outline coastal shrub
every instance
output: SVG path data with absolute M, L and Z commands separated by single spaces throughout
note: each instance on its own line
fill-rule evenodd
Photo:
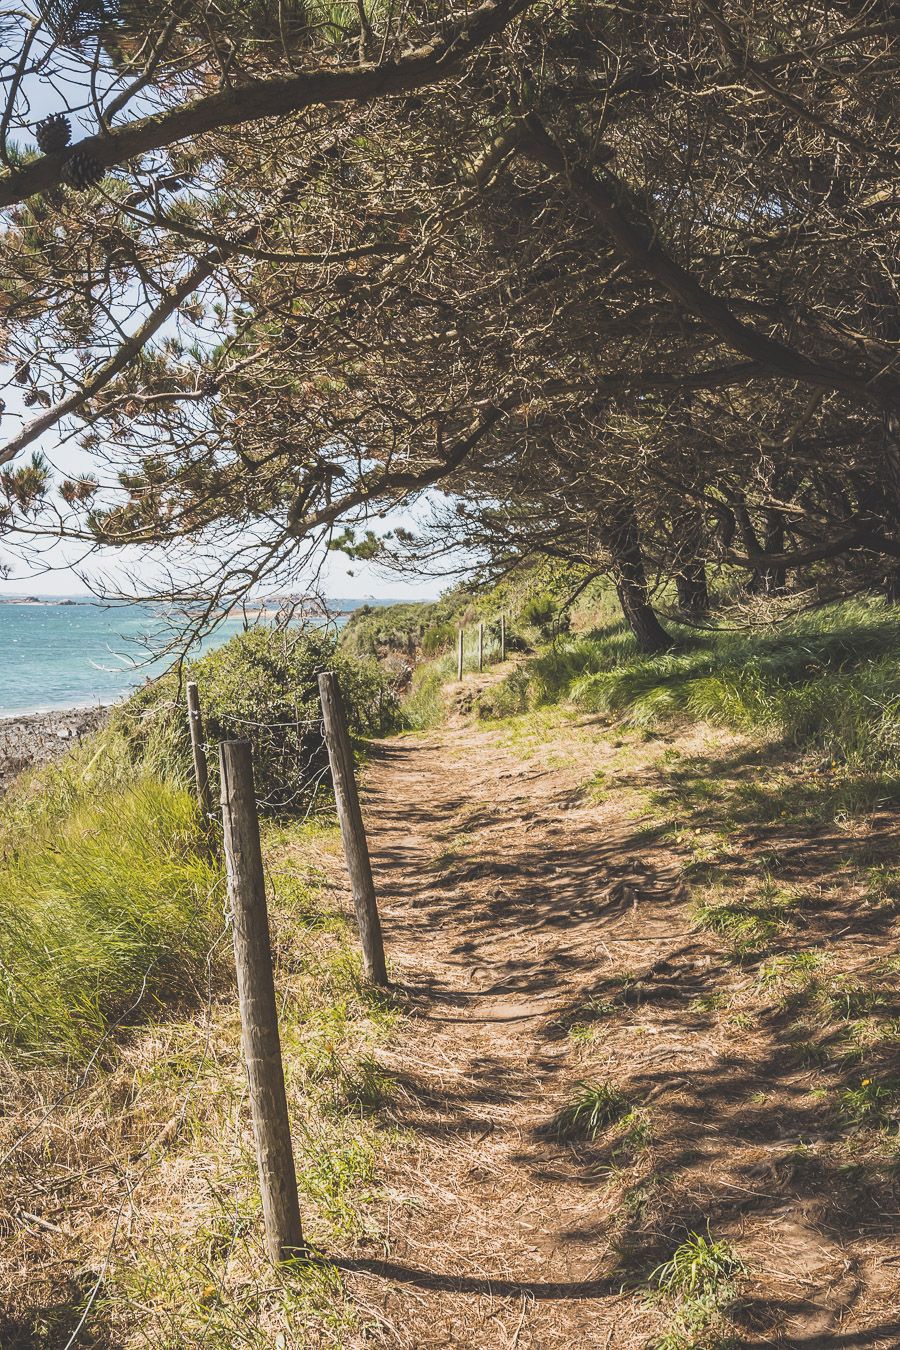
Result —
M 651 657 L 641 656 L 624 624 L 609 624 L 582 637 L 558 640 L 481 697 L 480 709 L 485 715 L 501 716 L 565 699 L 588 711 L 618 714 L 626 724 L 645 729 L 682 716 L 740 729 L 764 731 L 800 749 L 818 747 L 836 761 L 880 771 L 900 767 L 900 612 L 879 600 L 855 600 L 823 607 L 775 625 L 757 629 L 690 634 L 673 650 Z
M 83 788 L 80 800 L 69 799 L 67 812 L 53 821 L 32 817 L 32 834 L 0 863 L 0 1038 L 16 1056 L 80 1060 L 97 1046 L 109 1022 L 142 1014 L 158 999 L 183 994 L 192 978 L 198 975 L 221 919 L 220 871 L 200 846 L 200 823 L 190 795 L 177 786 L 144 779 L 98 791 Z
M 244 738 L 252 741 L 257 792 L 265 808 L 275 813 L 305 810 L 328 791 L 328 761 L 321 730 L 317 675 L 326 668 L 336 671 L 353 733 L 378 734 L 391 729 L 398 719 L 398 699 L 389 677 L 374 659 L 354 658 L 337 649 L 334 637 L 321 629 L 275 629 L 259 627 L 238 635 L 217 649 L 139 691 L 118 713 L 116 720 L 140 760 L 164 777 L 189 782 L 190 760 L 183 692 L 186 680 L 197 681 L 207 740 L 212 746 L 225 739 Z M 217 755 L 209 754 L 213 791 L 217 791 Z
M 416 602 L 378 606 L 364 605 L 354 611 L 338 638 L 338 649 L 343 655 L 359 657 L 384 657 L 393 651 L 413 655 L 421 647 L 429 656 L 439 651 L 448 633 L 450 644 L 454 640 L 457 627 L 472 604 L 472 597 L 466 592 L 459 590 L 448 593 L 436 601 Z
M 557 614 L 557 605 L 553 596 L 549 594 L 541 594 L 530 598 L 523 604 L 520 615 L 522 622 L 536 628 L 542 633 L 548 633 L 552 627 Z
M 422 639 L 422 650 L 426 656 L 434 656 L 446 652 L 452 648 L 457 638 L 457 627 L 450 622 L 433 624 L 425 630 Z

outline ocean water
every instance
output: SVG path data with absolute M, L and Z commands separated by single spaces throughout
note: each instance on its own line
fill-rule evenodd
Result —
M 173 657 L 148 661 L 148 653 L 159 649 L 164 620 L 160 610 L 154 606 L 108 605 L 80 598 L 69 604 L 0 602 L 0 716 L 112 703 L 169 665 Z M 225 620 L 208 639 L 194 649 L 194 653 L 222 643 L 244 627 L 242 618 Z M 359 601 L 334 601 L 335 607 L 345 611 L 365 602 Z

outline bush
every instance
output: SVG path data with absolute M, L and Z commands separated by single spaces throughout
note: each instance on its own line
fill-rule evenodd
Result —
M 547 633 L 551 630 L 557 611 L 557 605 L 552 595 L 542 594 L 531 598 L 523 604 L 520 614 L 521 621 L 536 628 L 542 633 Z
M 452 649 L 457 639 L 457 627 L 453 624 L 448 622 L 433 625 L 425 630 L 422 640 L 422 649 L 425 655 L 431 657 L 445 652 Z
M 277 813 L 306 809 L 328 781 L 328 761 L 321 731 L 317 676 L 322 670 L 333 669 L 338 676 L 352 732 L 377 735 L 390 729 L 398 719 L 398 700 L 387 676 L 375 661 L 354 659 L 337 650 L 334 637 L 320 629 L 275 629 L 259 627 L 239 635 L 209 654 L 139 691 L 116 717 L 136 756 L 146 761 L 151 756 L 158 771 L 176 780 L 189 781 L 190 759 L 182 683 L 193 679 L 198 685 L 207 741 L 213 744 L 232 737 L 252 740 L 257 794 L 267 809 Z M 217 755 L 209 755 L 213 792 L 218 791 Z
M 364 606 L 354 611 L 338 638 L 338 650 L 348 656 L 365 657 L 382 657 L 395 652 L 413 656 L 419 647 L 431 656 L 453 642 L 458 624 L 471 606 L 471 597 L 463 591 L 452 591 L 433 602 L 415 602 L 381 606 Z

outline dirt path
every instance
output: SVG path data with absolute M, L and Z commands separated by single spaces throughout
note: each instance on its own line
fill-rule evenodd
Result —
M 733 1241 L 750 1272 L 730 1325 L 730 1346 L 878 1350 L 900 1344 L 895 1301 L 900 1255 L 892 1212 L 900 1209 L 883 1133 L 853 1130 L 836 1116 L 834 1104 L 851 1065 L 824 1069 L 814 1012 L 808 1025 L 805 1011 L 827 986 L 767 983 L 761 956 L 743 961 L 718 933 L 697 925 L 681 875 L 686 853 L 647 815 L 647 781 L 671 755 L 688 764 L 728 764 L 729 790 L 757 779 L 758 763 L 736 737 L 701 746 L 696 732 L 647 747 L 591 723 L 556 725 L 524 747 L 511 732 L 459 720 L 436 732 L 379 743 L 366 775 L 365 808 L 390 960 L 410 1017 L 384 1064 L 397 1086 L 389 1112 L 404 1134 L 385 1184 L 384 1241 L 342 1264 L 350 1290 L 387 1346 L 631 1350 L 652 1345 L 672 1322 L 674 1306 L 648 1300 L 648 1273 L 692 1230 Z M 873 913 L 848 894 L 838 859 L 847 842 L 824 837 L 783 846 L 787 879 L 793 862 L 817 877 L 809 912 L 777 949 L 787 971 L 799 946 L 826 952 L 832 934 L 842 943 L 837 992 L 888 952 L 893 910 Z M 625 1115 L 590 1140 L 561 1139 L 552 1122 L 583 1081 L 609 1084 L 622 1094 Z M 776 826 L 731 836 L 725 858 L 739 885 L 765 872 Z M 701 1335 L 671 1339 L 669 1345 L 719 1346 Z
M 497 734 L 461 723 L 426 737 L 382 742 L 367 777 L 366 809 L 390 955 L 398 981 L 409 993 L 416 1016 L 389 1066 L 400 1088 L 397 1122 L 416 1131 L 416 1167 L 388 1182 L 393 1196 L 389 1260 L 372 1262 L 372 1273 L 383 1280 L 378 1305 L 392 1344 L 407 1346 L 614 1346 L 622 1309 L 598 1202 L 603 1182 L 550 1128 L 556 1110 L 568 1102 L 580 1072 L 565 1031 L 611 961 L 610 943 L 652 945 L 670 943 L 668 904 L 676 878 L 636 855 L 626 821 L 598 829 L 596 813 L 572 796 L 572 773 L 532 768 L 500 745 Z M 373 1306 L 373 1290 L 359 1288 L 366 1304 Z

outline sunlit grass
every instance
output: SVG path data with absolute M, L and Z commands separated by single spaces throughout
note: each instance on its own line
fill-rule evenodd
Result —
M 196 809 L 186 790 L 150 779 L 96 793 L 86 789 L 80 801 L 68 801 L 66 814 L 19 839 L 16 851 L 0 868 L 0 1037 L 15 1055 L 38 1058 L 79 1057 L 91 1051 L 112 1019 L 145 1015 L 159 998 L 182 996 L 211 945 L 222 906 L 220 872 L 204 848 Z
M 623 624 L 610 623 L 586 636 L 559 639 L 483 695 L 482 706 L 489 715 L 506 716 L 568 699 L 582 709 L 617 715 L 623 723 L 639 729 L 656 727 L 681 716 L 746 731 L 761 731 L 801 748 L 820 747 L 828 764 L 896 770 L 900 762 L 900 617 L 894 608 L 876 600 L 856 600 L 826 607 L 763 629 L 719 632 L 685 638 L 675 650 L 649 658 L 640 655 Z
M 612 1084 L 580 1082 L 572 1099 L 557 1114 L 553 1123 L 554 1132 L 561 1138 L 570 1139 L 584 1138 L 590 1140 L 595 1139 L 602 1129 L 622 1118 L 629 1111 L 629 1104 L 623 1093 Z
M 746 1265 L 729 1241 L 713 1238 L 707 1229 L 706 1236 L 693 1231 L 676 1247 L 670 1259 L 655 1269 L 650 1278 L 660 1291 L 675 1301 L 674 1315 L 668 1329 L 653 1344 L 653 1350 L 713 1350 L 726 1343 L 718 1333 L 722 1323 L 722 1310 L 733 1296 L 735 1281 L 746 1273 Z

